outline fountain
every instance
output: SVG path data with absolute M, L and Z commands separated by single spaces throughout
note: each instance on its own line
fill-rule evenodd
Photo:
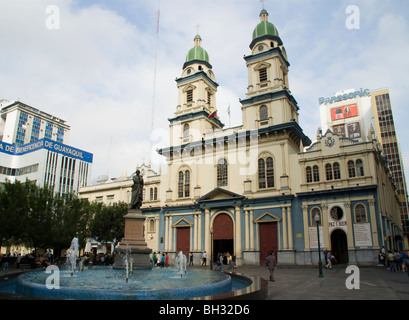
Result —
M 182 251 L 181 250 L 175 260 L 175 265 L 177 269 L 179 274 L 180 274 L 181 278 L 183 278 L 183 274 L 187 273 L 186 272 L 187 259 L 185 255 L 184 255 Z
M 68 258 L 68 262 L 70 266 L 71 270 L 71 275 L 72 277 L 76 269 L 76 264 L 78 249 L 79 248 L 78 243 L 78 238 L 76 237 L 75 236 L 72 240 L 70 248 L 71 250 L 70 254 Z

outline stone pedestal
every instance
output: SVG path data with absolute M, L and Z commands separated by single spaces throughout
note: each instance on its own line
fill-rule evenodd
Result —
M 128 211 L 128 213 L 125 217 L 125 232 L 124 237 L 117 248 L 115 250 L 116 256 L 113 268 L 120 269 L 126 269 L 126 258 L 128 255 L 129 269 L 132 263 L 133 269 L 139 270 L 152 268 L 149 255 L 153 251 L 148 248 L 144 238 L 143 230 L 145 218 L 142 214 L 141 210 L 133 209 Z

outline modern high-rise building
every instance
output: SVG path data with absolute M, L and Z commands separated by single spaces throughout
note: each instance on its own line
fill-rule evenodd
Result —
M 400 212 L 402 222 L 403 232 L 405 238 L 405 243 L 407 246 L 409 242 L 408 239 L 409 234 L 408 199 L 407 188 L 401 152 L 399 143 L 395 127 L 390 96 L 388 88 L 371 92 L 373 110 L 375 119 L 375 127 L 377 138 L 382 147 L 382 151 L 387 161 L 391 173 L 393 177 L 399 202 Z
M 12 181 L 18 180 L 23 182 L 27 179 L 34 181 L 40 186 L 47 185 L 53 187 L 55 193 L 61 194 L 77 193 L 80 187 L 86 186 L 90 180 L 90 173 L 93 157 L 91 153 L 67 145 L 69 137 L 70 128 L 65 121 L 18 101 L 9 102 L 5 100 L 0 100 L 0 184 L 7 180 Z

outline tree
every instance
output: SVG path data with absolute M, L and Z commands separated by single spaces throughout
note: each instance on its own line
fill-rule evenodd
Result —
M 100 242 L 106 244 L 109 242 L 113 242 L 114 246 L 123 238 L 124 234 L 124 217 L 127 213 L 128 205 L 122 202 L 119 203 L 115 203 L 112 205 L 107 206 L 101 203 L 95 203 L 91 204 L 92 210 L 90 211 L 94 211 L 94 215 L 92 221 L 90 225 L 90 231 L 91 237 Z
M 0 191 L 0 247 L 4 243 L 12 240 L 17 243 L 22 242 L 27 239 L 26 226 L 27 228 L 27 217 L 29 210 L 28 194 L 31 184 L 30 182 L 22 183 L 18 181 L 11 183 L 10 181 L 6 181 Z

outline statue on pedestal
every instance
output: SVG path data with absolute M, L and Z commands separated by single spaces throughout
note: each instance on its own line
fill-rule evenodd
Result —
M 142 205 L 143 195 L 143 188 L 144 182 L 143 178 L 140 174 L 140 170 L 137 170 L 135 175 L 133 178 L 132 192 L 132 196 L 130 205 L 129 209 L 140 209 Z

